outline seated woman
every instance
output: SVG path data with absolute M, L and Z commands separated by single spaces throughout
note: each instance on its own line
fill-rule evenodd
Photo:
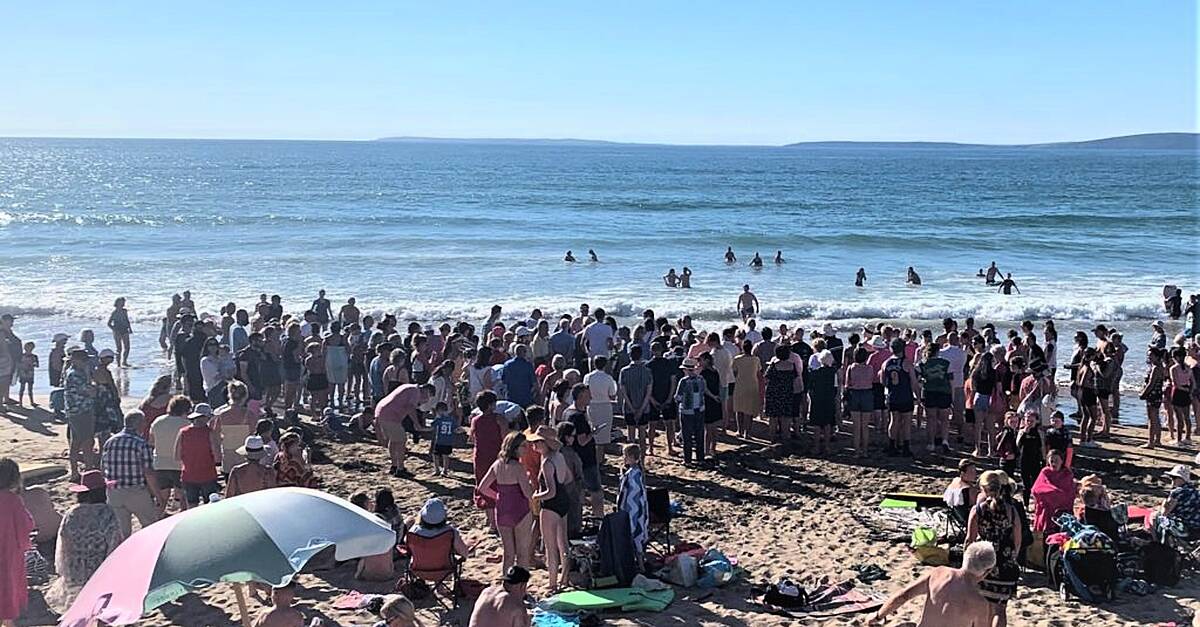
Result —
M 1191 480 L 1190 470 L 1185 466 L 1181 464 L 1175 466 L 1164 475 L 1172 482 L 1172 488 L 1162 507 L 1162 513 L 1183 524 L 1192 538 L 1200 537 L 1200 493 Z
M 1031 490 L 1034 506 L 1033 531 L 1037 534 L 1042 534 L 1042 538 L 1058 531 L 1058 527 L 1054 520 L 1060 513 L 1072 511 L 1076 492 L 1076 483 L 1069 468 L 1065 467 L 1062 453 L 1056 449 L 1050 449 L 1047 453 L 1047 465 L 1042 469 Z
M 303 441 L 299 433 L 292 431 L 288 431 L 279 440 L 280 449 L 275 458 L 274 465 L 276 472 L 277 485 L 281 487 L 293 486 L 298 487 L 315 488 L 319 487 L 319 481 L 309 465 L 303 447 Z
M 978 501 L 980 491 L 978 485 L 978 470 L 974 462 L 966 457 L 958 462 L 958 476 L 954 478 L 944 492 L 943 499 L 947 505 L 961 514 L 963 520 L 967 520 L 967 514 L 971 506 Z
M 1113 516 L 1106 491 L 1096 475 L 1091 475 L 1081 482 L 1076 512 L 1076 516 L 1081 522 L 1095 527 L 1116 543 L 1120 537 L 1120 527 Z M 1089 483 L 1089 479 L 1095 479 L 1093 483 Z
M 454 533 L 453 545 L 455 554 L 462 557 L 467 557 L 472 548 L 464 541 L 459 530 L 447 522 L 447 509 L 443 501 L 439 498 L 434 497 L 427 500 L 421 509 L 418 518 L 409 522 L 407 535 L 411 534 L 422 538 L 431 539 L 446 533 Z

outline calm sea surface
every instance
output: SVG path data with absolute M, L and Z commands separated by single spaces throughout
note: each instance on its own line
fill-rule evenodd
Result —
M 1116 321 L 1142 341 L 1148 320 L 1161 316 L 1161 286 L 1170 282 L 1200 292 L 1200 219 L 1196 154 L 1184 152 L 1070 150 L 583 146 L 345 142 L 0 139 L 0 310 L 18 313 L 21 336 L 44 342 L 53 331 L 101 325 L 116 295 L 125 295 L 139 327 L 134 360 L 154 364 L 155 324 L 173 292 L 191 289 L 201 310 L 214 312 L 228 299 L 248 306 L 262 292 L 282 294 L 290 310 L 301 310 L 324 287 L 336 304 L 353 294 L 365 308 L 422 320 L 481 319 L 497 301 L 513 312 L 573 310 L 583 300 L 628 317 L 645 308 L 712 321 L 732 317 L 736 291 L 749 282 L 763 303 L 765 320 L 796 322 L 836 321 L 845 328 L 864 319 L 936 320 L 948 315 L 999 321 L 1054 317 L 1063 333 L 1097 320 Z M 1004 297 L 983 286 L 974 274 L 993 260 L 1016 279 L 1023 294 Z M 670 290 L 659 279 L 670 267 L 694 271 L 693 290 Z M 560 262 L 567 248 L 584 260 L 588 247 L 599 253 L 601 264 Z M 903 286 L 905 266 L 915 266 L 926 283 L 918 289 Z M 757 272 L 744 265 L 757 250 L 769 266 Z M 867 289 L 852 287 L 858 266 L 868 270 Z M 721 254 L 732 245 L 740 264 L 727 267 Z M 776 268 L 769 260 L 780 249 L 788 262 Z

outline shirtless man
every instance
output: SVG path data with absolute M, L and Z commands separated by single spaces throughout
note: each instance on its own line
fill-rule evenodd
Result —
M 665 285 L 672 288 L 678 287 L 679 283 L 679 278 L 674 268 L 671 268 L 667 274 L 663 278 Z
M 926 595 L 926 600 L 918 627 L 988 627 L 991 623 L 992 606 L 978 590 L 979 583 L 997 562 L 992 543 L 981 541 L 973 543 L 965 549 L 962 568 L 937 567 L 902 590 L 892 595 L 868 621 L 868 625 L 882 625 L 884 618 L 914 598 Z
M 726 251 L 724 257 L 725 255 L 725 260 L 727 264 L 731 264 L 736 263 L 736 257 L 733 251 L 731 246 L 729 246 Z
M 782 255 L 782 251 L 778 249 L 775 255 L 774 262 L 777 265 L 781 265 L 785 263 L 785 261 Z
M 1016 290 L 1017 294 L 1021 293 L 1015 282 L 1012 278 L 1010 273 L 1008 273 L 1003 281 L 1000 283 L 998 291 L 1006 295 L 1011 295 L 1013 290 Z
M 906 281 L 908 285 L 916 285 L 918 286 L 922 284 L 920 277 L 912 266 L 907 267 L 907 281 Z
M 354 324 L 359 322 L 361 313 L 356 304 L 356 298 L 350 297 L 345 305 L 340 308 L 338 317 L 344 327 Z
M 749 265 L 754 268 L 762 268 L 764 263 L 760 255 L 756 252 Z
M 985 283 L 989 286 L 997 284 L 996 278 L 999 274 L 999 271 L 994 260 L 992 261 L 990 266 L 987 268 L 985 276 Z
M 292 606 L 295 594 L 295 585 L 292 581 L 283 586 L 272 589 L 272 600 L 273 608 L 260 616 L 253 622 L 253 627 L 303 627 L 304 623 L 301 613 Z
M 739 295 L 738 300 L 737 307 L 744 322 L 758 314 L 760 305 L 757 298 L 750 290 L 750 285 L 743 285 L 743 292 Z
M 483 590 L 476 602 L 470 618 L 469 627 L 529 627 L 531 620 L 524 599 L 530 574 L 527 570 L 519 566 L 513 566 L 508 569 L 502 581 Z
M 316 314 L 317 320 L 323 328 L 327 328 L 329 323 L 332 319 L 331 302 L 327 299 L 325 290 L 321 289 L 318 293 L 318 297 L 313 301 L 311 310 Z

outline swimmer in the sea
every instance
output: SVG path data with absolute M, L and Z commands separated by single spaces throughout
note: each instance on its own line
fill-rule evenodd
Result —
M 595 263 L 599 262 L 598 258 L 596 254 L 593 249 L 589 249 L 588 252 L 590 260 L 591 263 Z
M 756 252 L 752 260 L 749 265 L 754 268 L 762 268 L 764 263 L 760 255 Z
M 912 266 L 907 267 L 907 278 L 906 283 L 909 285 L 916 285 L 918 286 L 922 284 L 920 277 Z
M 985 285 L 997 285 L 996 277 L 999 275 L 999 271 L 994 260 L 992 261 L 990 266 L 987 268 L 985 276 Z
M 684 289 L 688 289 L 691 287 L 690 283 L 692 272 L 689 267 L 684 266 L 681 274 L 679 277 L 679 287 Z
M 676 273 L 676 269 L 671 268 L 667 274 L 663 278 L 664 282 L 667 287 L 675 288 L 679 286 L 679 277 Z
M 733 251 L 731 246 L 727 247 L 727 251 L 725 253 L 725 259 L 726 263 L 731 264 L 736 263 L 736 257 Z
M 774 260 L 775 265 L 781 265 L 785 263 L 785 261 L 782 255 L 782 250 L 777 250 Z
M 1014 288 L 1019 295 L 1021 293 L 1015 282 L 1012 278 L 1009 272 L 1006 277 L 999 285 L 998 293 L 1002 293 L 1007 295 L 1011 294 Z
M 857 271 L 855 281 L 855 287 L 863 287 L 867 279 L 865 268 L 861 267 Z
M 573 255 L 572 251 L 568 250 L 564 258 L 564 262 L 575 263 L 577 259 Z

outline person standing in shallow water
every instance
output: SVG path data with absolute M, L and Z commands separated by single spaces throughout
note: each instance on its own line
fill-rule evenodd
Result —
M 691 269 L 685 266 L 679 278 L 679 287 L 683 289 L 690 289 L 691 287 L 690 283 L 692 274 Z
M 760 255 L 756 252 L 749 265 L 754 268 L 763 268 L 764 263 Z
M 595 253 L 593 249 L 588 249 L 589 259 L 591 263 L 598 263 L 599 261 L 597 254 Z
M 998 293 L 1002 293 L 1006 295 L 1011 295 L 1013 290 L 1016 290 L 1017 294 L 1021 293 L 1015 282 L 1012 278 L 1011 273 L 1008 273 L 1003 281 L 999 284 Z
M 775 255 L 774 262 L 777 265 L 781 265 L 785 263 L 781 250 L 777 250 Z
M 867 277 L 864 267 L 860 267 L 857 271 L 855 281 L 855 287 L 864 287 Z
M 914 285 L 918 286 L 922 284 L 921 278 L 912 266 L 907 267 L 907 276 L 906 283 L 909 285 Z
M 572 251 L 569 249 L 564 257 L 564 262 L 571 263 L 575 263 L 576 259 L 573 255 Z
M 757 298 L 750 290 L 750 286 L 747 284 L 743 286 L 743 292 L 739 295 L 737 305 L 738 310 L 744 322 L 754 317 L 758 314 L 760 306 Z
M 731 264 L 736 263 L 736 256 L 733 251 L 731 246 L 726 248 L 727 250 L 724 255 L 726 264 Z

